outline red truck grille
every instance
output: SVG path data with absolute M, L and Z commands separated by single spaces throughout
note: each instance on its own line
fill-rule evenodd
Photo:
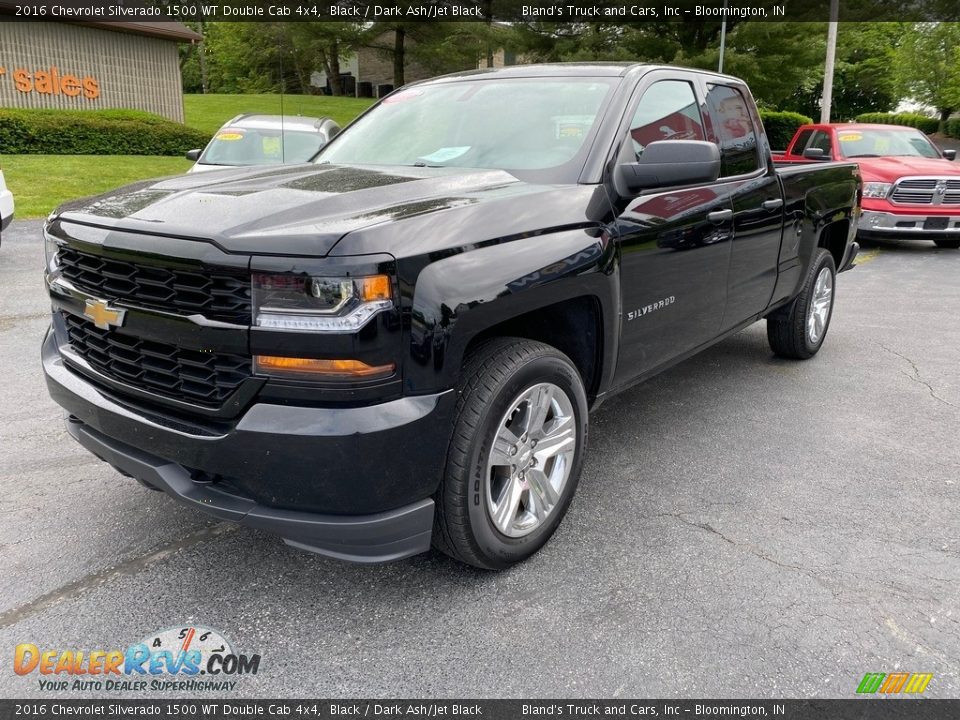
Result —
M 231 354 L 197 351 L 97 328 L 90 322 L 68 314 L 63 314 L 71 347 L 97 371 L 114 380 L 173 399 L 208 407 L 219 407 L 252 372 L 250 358 Z
M 898 204 L 923 205 L 960 205 L 960 178 L 905 178 L 897 182 L 891 197 L 891 201 Z
M 63 277 L 80 289 L 104 300 L 121 301 L 129 305 L 189 315 L 200 314 L 211 320 L 247 325 L 251 322 L 250 280 L 246 275 L 221 272 L 210 272 L 199 266 L 194 271 L 139 262 L 135 263 L 88 253 L 69 246 L 62 246 L 58 252 L 58 261 Z

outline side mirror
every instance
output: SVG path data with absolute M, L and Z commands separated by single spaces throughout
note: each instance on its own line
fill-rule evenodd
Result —
M 194 162 L 198 161 L 200 156 L 202 153 L 202 149 L 192 149 L 185 153 L 185 159 Z
M 616 176 L 617 191 L 626 196 L 644 189 L 688 185 L 715 182 L 720 174 L 720 154 L 718 146 L 711 142 L 691 140 L 664 140 L 652 142 L 646 146 L 638 162 L 618 165 Z
M 811 147 L 804 150 L 803 155 L 804 158 L 814 160 L 822 160 L 826 159 L 824 150 L 821 148 L 817 148 Z
M 956 149 L 946 149 L 942 151 L 942 153 L 944 158 L 951 161 L 955 160 L 957 153 Z

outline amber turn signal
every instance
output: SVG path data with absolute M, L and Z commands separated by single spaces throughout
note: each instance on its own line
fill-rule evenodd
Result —
M 257 355 L 255 359 L 256 371 L 274 375 L 303 376 L 341 380 L 352 379 L 369 379 L 391 375 L 395 369 L 395 363 L 373 366 L 358 360 L 348 359 L 315 359 Z
M 358 287 L 360 298 L 363 302 L 367 302 L 381 300 L 386 300 L 391 298 L 391 292 L 390 277 L 386 275 L 371 276 L 358 278 L 354 281 Z

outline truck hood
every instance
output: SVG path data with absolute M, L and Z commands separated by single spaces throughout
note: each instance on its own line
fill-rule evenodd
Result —
M 444 168 L 346 166 L 309 164 L 266 168 L 242 168 L 199 173 L 137 183 L 105 194 L 68 203 L 55 211 L 60 220 L 134 232 L 208 241 L 228 252 L 277 255 L 324 256 L 347 234 L 359 229 L 429 213 L 482 203 L 548 189 L 522 182 L 505 171 Z
M 850 158 L 859 164 L 864 181 L 887 182 L 893 182 L 902 177 L 915 175 L 930 176 L 960 176 L 960 166 L 955 162 L 944 159 L 890 156 L 874 158 Z

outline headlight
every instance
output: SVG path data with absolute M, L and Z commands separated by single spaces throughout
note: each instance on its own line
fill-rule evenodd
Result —
M 379 312 L 393 308 L 390 277 L 386 275 L 359 277 L 327 277 L 303 275 L 279 275 L 255 273 L 252 279 L 254 314 L 254 325 L 264 327 L 300 331 L 326 333 L 354 332 L 362 328 Z
M 891 188 L 891 183 L 875 182 L 866 182 L 863 187 L 863 197 L 872 198 L 885 198 L 888 194 Z
M 48 273 L 52 274 L 57 271 L 58 267 L 57 256 L 60 245 L 52 236 L 44 231 L 44 246 L 46 269 Z

